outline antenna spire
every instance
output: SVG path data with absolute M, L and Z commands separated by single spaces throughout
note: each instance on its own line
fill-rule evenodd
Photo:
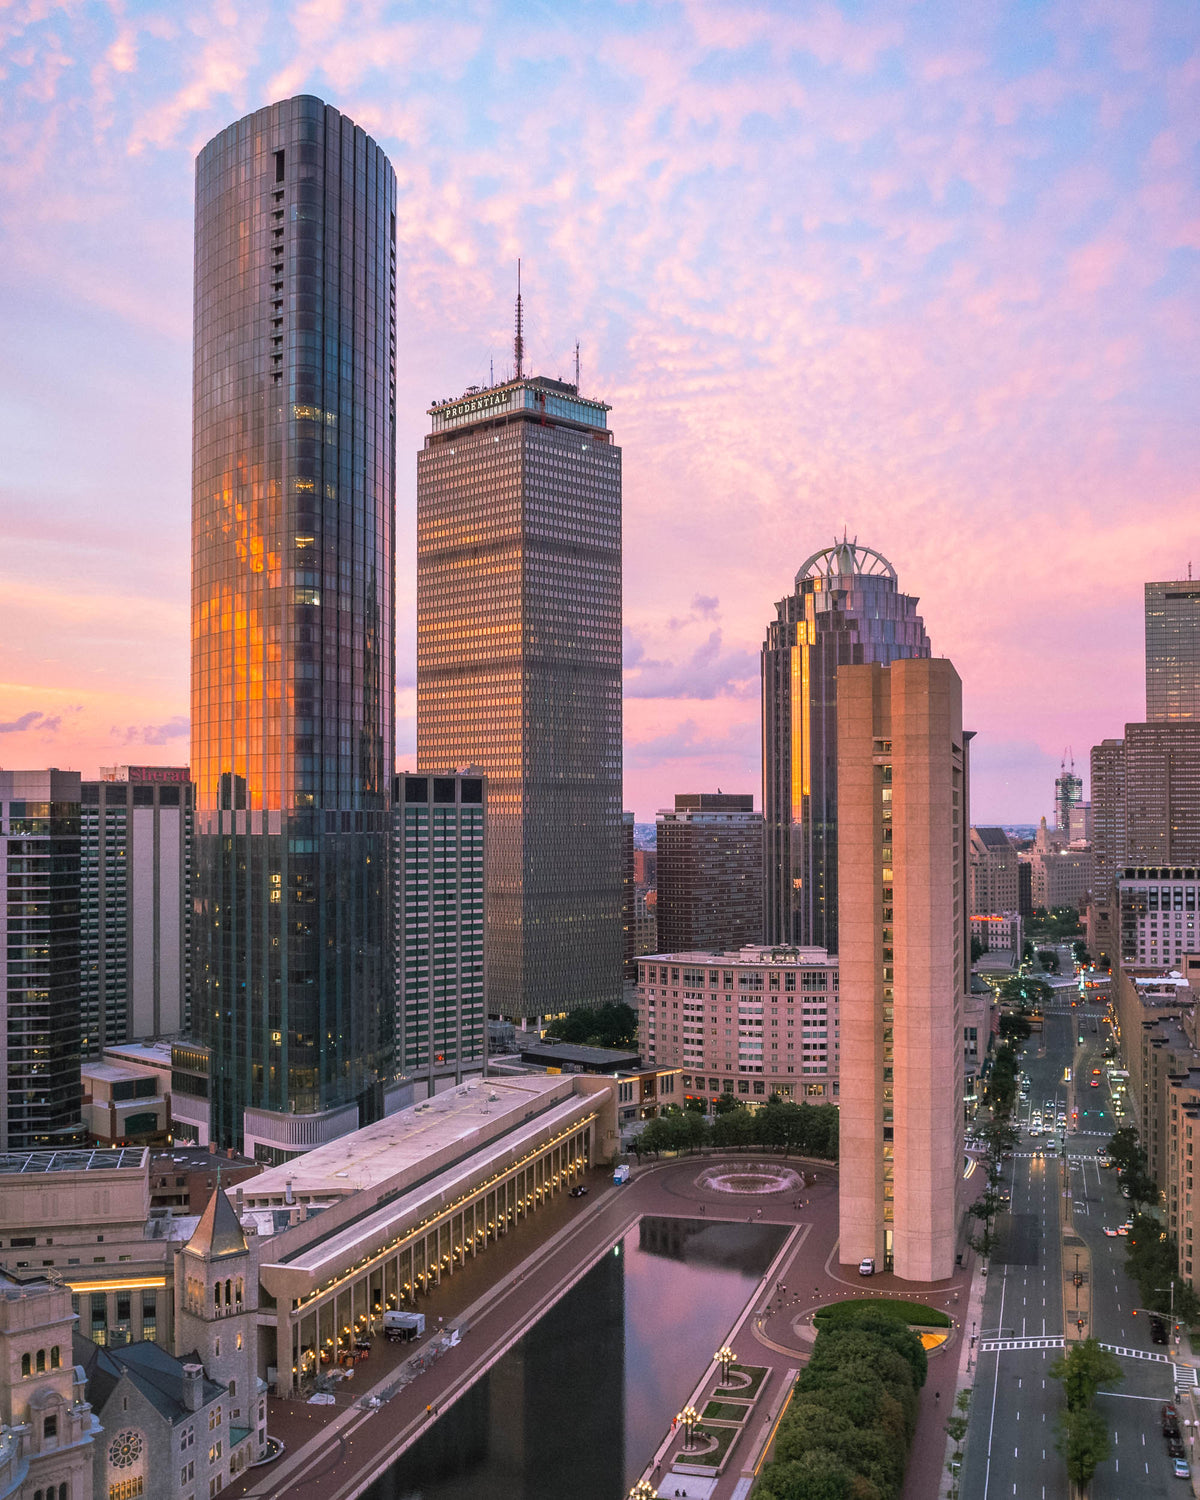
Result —
M 516 379 L 523 379 L 524 346 L 523 331 L 523 310 L 521 290 L 521 261 L 519 257 L 518 264 L 514 351 L 515 357 Z
M 575 348 L 574 352 L 575 358 L 575 383 L 577 395 L 580 389 L 580 344 L 578 338 L 575 343 Z

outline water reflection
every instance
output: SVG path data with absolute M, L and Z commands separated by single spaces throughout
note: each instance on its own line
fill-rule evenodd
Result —
M 365 1500 L 482 1500 L 621 1500 L 643 1468 L 719 1343 L 724 1339 L 786 1233 L 780 1226 L 647 1216 L 634 1228 L 378 1481 L 365 1492 Z

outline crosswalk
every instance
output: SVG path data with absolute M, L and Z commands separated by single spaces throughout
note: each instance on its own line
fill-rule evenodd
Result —
M 1169 1363 L 1169 1356 L 1160 1352 L 1137 1349 L 1101 1343 L 1099 1347 L 1118 1356 L 1154 1362 Z
M 981 1352 L 987 1353 L 1020 1350 L 1056 1350 L 1065 1348 L 1065 1342 L 1063 1336 L 1051 1337 L 1010 1338 L 1006 1339 L 982 1340 L 980 1346 Z
M 1175 1379 L 1176 1389 L 1181 1391 L 1185 1389 L 1197 1389 L 1199 1384 L 1196 1369 L 1188 1365 L 1177 1365 Z

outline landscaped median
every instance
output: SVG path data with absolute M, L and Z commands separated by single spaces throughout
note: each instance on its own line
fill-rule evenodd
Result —
M 771 1461 L 764 1466 L 754 1491 L 754 1500 L 851 1500 L 895 1500 L 901 1491 L 917 1416 L 918 1394 L 926 1379 L 927 1359 L 921 1336 L 911 1325 L 940 1334 L 950 1323 L 948 1316 L 923 1304 L 881 1299 L 856 1299 L 824 1308 L 814 1316 L 818 1334 L 808 1365 L 799 1376 L 775 1436 Z
M 716 1474 L 721 1472 L 731 1449 L 753 1412 L 760 1392 L 769 1373 L 766 1367 L 731 1364 L 723 1382 L 719 1381 L 708 1396 L 691 1431 L 691 1437 L 675 1455 L 673 1467 L 677 1473 Z

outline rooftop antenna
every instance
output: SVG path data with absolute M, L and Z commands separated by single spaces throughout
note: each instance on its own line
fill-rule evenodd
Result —
M 489 382 L 490 386 L 494 386 L 495 383 L 494 378 L 494 358 L 489 358 Z
M 518 258 L 518 269 L 514 348 L 516 369 L 516 376 L 518 380 L 523 378 L 524 345 L 523 334 L 523 311 L 521 289 L 521 262 Z
M 577 395 L 580 389 L 580 344 L 578 338 L 575 343 L 575 348 L 574 352 L 575 358 L 575 383 Z

